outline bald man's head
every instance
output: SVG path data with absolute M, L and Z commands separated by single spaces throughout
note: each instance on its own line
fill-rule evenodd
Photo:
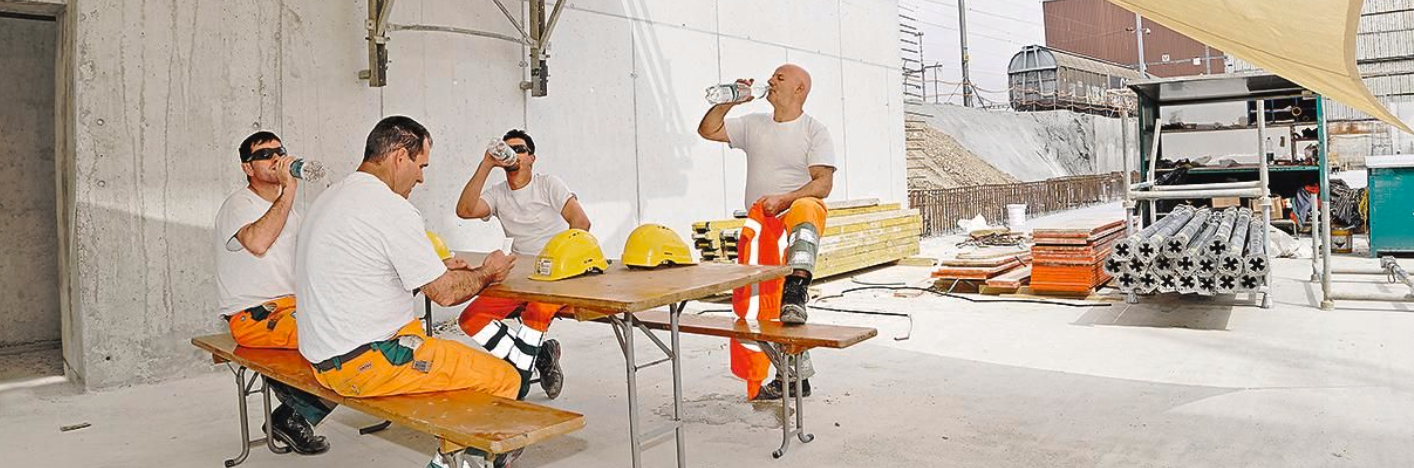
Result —
M 811 90 L 812 82 L 811 76 L 804 68 L 794 64 L 783 64 L 775 70 L 769 82 L 773 90 L 768 100 L 775 106 L 802 107 Z

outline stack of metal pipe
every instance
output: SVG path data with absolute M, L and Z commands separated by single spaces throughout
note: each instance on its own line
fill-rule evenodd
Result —
M 1102 265 L 1105 272 L 1114 278 L 1121 291 L 1143 294 L 1170 293 L 1213 295 L 1217 294 L 1256 291 L 1265 284 L 1270 263 L 1263 240 L 1266 223 L 1256 222 L 1252 211 L 1246 208 L 1229 208 L 1215 211 L 1207 208 L 1196 209 L 1188 205 L 1179 205 L 1169 214 L 1138 233 L 1117 242 Z

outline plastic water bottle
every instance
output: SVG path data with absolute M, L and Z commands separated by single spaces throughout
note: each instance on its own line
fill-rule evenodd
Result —
M 766 85 L 749 86 L 741 83 L 730 83 L 711 86 L 706 89 L 706 100 L 712 105 L 742 101 L 749 97 L 761 98 L 766 96 L 768 89 Z
M 487 151 L 493 159 L 503 165 L 508 165 L 507 169 L 512 170 L 518 169 L 517 158 L 517 153 L 507 144 L 503 140 L 495 139 L 488 143 Z
M 302 180 L 312 182 L 319 180 L 326 176 L 326 171 L 322 163 L 315 161 L 300 158 L 294 160 L 290 166 L 290 171 L 293 176 Z

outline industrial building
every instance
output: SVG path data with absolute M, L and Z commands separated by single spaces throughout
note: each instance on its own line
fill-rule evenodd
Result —
M 1138 40 L 1135 33 L 1136 17 L 1133 13 L 1105 0 L 1044 0 L 1046 46 L 1138 69 L 1143 68 L 1148 74 L 1159 77 L 1184 76 L 1224 72 L 1224 53 L 1147 19 L 1142 20 L 1142 35 L 1144 66 L 1139 67 Z

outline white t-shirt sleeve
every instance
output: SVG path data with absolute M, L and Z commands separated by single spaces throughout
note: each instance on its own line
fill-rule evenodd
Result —
M 734 149 L 745 149 L 750 143 L 751 128 L 753 125 L 748 121 L 749 115 L 748 116 L 725 119 L 724 124 L 728 138 L 729 146 Z
M 221 241 L 231 246 L 231 241 L 242 228 L 263 216 L 268 209 L 259 206 L 247 197 L 232 197 L 220 212 L 215 224 L 216 233 L 220 236 Z
M 408 206 L 406 210 L 401 210 L 388 218 L 381 226 L 387 256 L 405 289 L 410 292 L 435 280 L 448 271 L 446 267 L 433 248 L 424 231 L 424 222 L 416 210 Z
M 481 199 L 486 202 L 489 208 L 489 212 L 487 216 L 481 218 L 482 221 L 489 221 L 490 218 L 498 216 L 499 194 L 499 190 L 500 185 L 495 185 L 481 193 Z
M 809 141 L 809 147 L 807 151 L 807 166 L 826 166 L 836 168 L 836 158 L 834 144 L 829 131 L 823 124 L 816 124 L 811 130 Z
M 558 211 L 562 211 L 569 200 L 574 195 L 563 181 L 557 177 L 553 176 L 547 176 L 545 182 L 542 187 L 544 191 L 542 195 L 548 203 Z

